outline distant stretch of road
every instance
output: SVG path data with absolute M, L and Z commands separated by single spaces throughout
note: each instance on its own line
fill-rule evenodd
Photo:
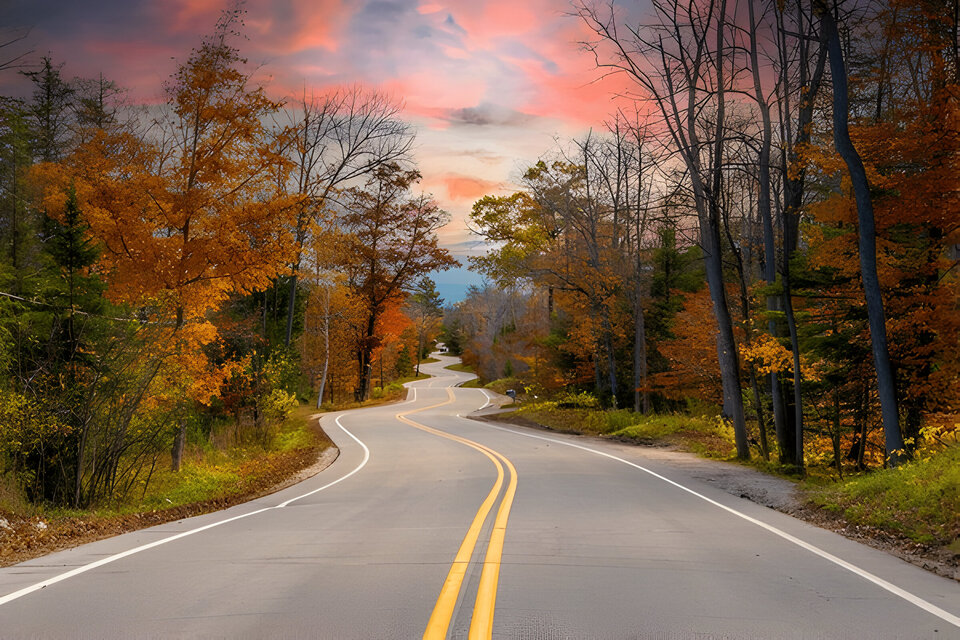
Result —
M 330 468 L 301 484 L 237 507 L 104 540 L 0 570 L 0 638 L 326 638 L 330 639 L 499 638 L 540 640 L 658 638 L 845 639 L 960 638 L 960 584 L 936 576 L 887 555 L 699 482 L 634 447 L 463 418 L 491 402 L 489 391 L 455 387 L 473 376 L 442 369 L 457 360 L 440 356 L 440 362 L 423 368 L 436 377 L 413 384 L 407 402 L 325 416 L 322 425 L 342 452 Z

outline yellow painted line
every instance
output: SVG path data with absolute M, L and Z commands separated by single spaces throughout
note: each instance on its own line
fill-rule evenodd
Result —
M 492 636 L 498 582 L 507 523 L 517 487 L 517 472 L 512 463 L 505 457 L 498 453 L 494 452 L 510 470 L 511 479 L 497 513 L 485 558 L 469 633 L 468 640 L 490 640 Z
M 494 463 L 498 473 L 497 480 L 478 510 L 460 546 L 446 578 L 424 634 L 424 640 L 442 640 L 446 638 L 466 573 L 482 528 L 503 485 L 504 469 L 501 460 L 506 464 L 512 474 L 506 493 L 495 518 L 493 530 L 485 559 L 469 637 L 490 638 L 492 627 L 499 570 L 506 525 L 517 484 L 516 469 L 509 460 L 497 452 L 471 440 L 422 425 L 406 417 L 411 414 L 439 407 L 453 402 L 455 398 L 452 388 L 447 388 L 448 399 L 441 403 L 396 414 L 398 420 L 423 431 L 461 443 L 482 453 Z M 483 628 L 486 635 L 475 635 L 474 627 Z M 483 623 L 478 626 L 478 611 L 481 607 Z

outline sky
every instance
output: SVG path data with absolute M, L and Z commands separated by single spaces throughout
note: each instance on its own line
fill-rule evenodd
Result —
M 236 43 L 251 64 L 257 65 L 270 93 L 277 98 L 358 83 L 382 90 L 404 104 L 403 117 L 418 130 L 414 157 L 423 176 L 422 186 L 451 216 L 451 222 L 440 231 L 440 242 L 461 260 L 482 250 L 482 243 L 467 230 L 466 217 L 473 202 L 486 194 L 511 193 L 522 170 L 556 147 L 557 142 L 599 127 L 614 109 L 613 97 L 624 80 L 601 77 L 591 57 L 577 44 L 591 36 L 577 18 L 569 16 L 570 0 L 247 0 L 243 41 Z M 155 102 L 162 100 L 162 83 L 212 29 L 230 0 L 0 0 L 0 25 L 31 30 L 21 46 L 35 63 L 45 54 L 62 63 L 65 77 L 95 77 L 100 73 L 129 90 L 132 101 Z M 443 296 L 451 303 L 480 278 L 463 269 L 434 277 Z M 8 70 L 0 80 L 0 89 L 9 94 L 11 83 L 24 83 Z

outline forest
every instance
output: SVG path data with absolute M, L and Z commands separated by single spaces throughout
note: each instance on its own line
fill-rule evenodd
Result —
M 243 58 L 243 8 L 226 11 L 210 34 L 173 64 L 158 103 L 143 104 L 107 77 L 68 78 L 52 53 L 26 68 L 7 43 L 0 46 L 0 73 L 16 76 L 28 90 L 0 101 L 0 509 L 117 507 L 137 501 L 192 462 L 233 453 L 236 464 L 302 443 L 285 425 L 308 410 L 352 407 L 397 398 L 439 338 L 486 382 L 519 389 L 522 401 L 598 412 L 617 423 L 645 416 L 708 416 L 729 436 L 734 458 L 760 460 L 794 475 L 822 469 L 839 477 L 957 452 L 960 417 L 960 6 L 957 0 L 758 1 L 660 0 L 634 8 L 582 0 L 573 3 L 569 18 L 585 28 L 580 54 L 596 64 L 596 77 L 625 80 L 605 123 L 580 136 L 559 140 L 519 172 L 511 187 L 475 201 L 468 224 L 490 250 L 470 261 L 487 282 L 446 308 L 430 275 L 458 264 L 436 234 L 451 218 L 423 188 L 414 155 L 415 126 L 405 120 L 402 99 L 358 83 L 274 97 L 260 68 Z
M 445 339 L 486 382 L 504 378 L 530 401 L 648 415 L 716 412 L 732 432 L 736 457 L 765 459 L 797 473 L 816 466 L 842 474 L 927 458 L 956 445 L 960 418 L 960 273 L 960 71 L 958 3 L 954 0 L 799 1 L 755 2 L 656 0 L 642 16 L 606 3 L 576 2 L 574 12 L 591 34 L 581 47 L 596 60 L 598 76 L 620 76 L 626 85 L 605 125 L 579 138 L 561 140 L 523 173 L 519 191 L 482 197 L 473 207 L 471 224 L 495 249 L 471 261 L 490 281 L 446 313 Z
M 279 428 L 299 405 L 343 407 L 402 391 L 396 381 L 414 375 L 439 330 L 442 302 L 428 273 L 457 264 L 435 236 L 448 217 L 429 194 L 422 193 L 411 151 L 415 131 L 400 118 L 401 105 L 383 92 L 357 85 L 301 94 L 281 100 L 271 98 L 241 52 L 243 9 L 226 11 L 212 32 L 180 62 L 161 88 L 166 100 L 157 106 L 137 104 L 109 78 L 64 78 L 61 63 L 46 55 L 38 68 L 21 69 L 12 53 L 0 73 L 17 74 L 31 87 L 29 99 L 2 98 L 0 111 L 0 510 L 27 505 L 80 508 L 111 507 L 142 499 L 158 476 L 181 469 L 186 456 L 242 448 L 241 457 L 291 445 Z

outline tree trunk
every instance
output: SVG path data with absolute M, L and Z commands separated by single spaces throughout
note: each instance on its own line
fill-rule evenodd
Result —
M 613 329 L 609 317 L 609 307 L 604 316 L 604 345 L 607 355 L 608 377 L 610 388 L 612 406 L 615 410 L 618 405 L 618 401 L 617 397 L 618 391 L 618 386 L 616 366 L 616 362 L 612 337 Z
M 738 459 L 746 459 L 750 458 L 741 391 L 739 362 L 732 322 L 727 301 L 722 272 L 723 268 L 720 252 L 720 240 L 716 217 L 711 216 L 712 220 L 700 218 L 701 241 L 704 246 L 706 271 L 709 290 L 718 327 L 718 332 L 716 337 L 718 358 L 722 381 L 724 414 L 733 424 Z
M 638 283 L 634 306 L 635 331 L 634 340 L 634 412 L 641 412 L 645 415 L 650 412 L 649 393 L 647 386 L 648 369 L 647 364 L 647 350 L 645 326 L 645 315 L 642 303 L 642 298 L 639 284 Z
M 296 296 L 298 277 L 296 265 L 294 267 L 290 279 L 290 286 L 288 298 L 288 306 L 286 327 L 285 340 L 285 346 L 289 346 L 291 342 L 292 337 L 295 307 Z
M 327 301 L 324 320 L 324 341 L 325 355 L 318 393 L 317 408 L 321 407 L 329 368 L 330 354 L 329 340 L 330 322 L 330 314 L 329 289 L 327 289 Z
M 78 446 L 76 467 L 74 483 L 74 489 L 73 504 L 74 508 L 79 508 L 81 503 L 82 491 L 82 483 L 83 471 L 85 460 L 86 444 L 89 427 L 89 417 L 82 427 L 80 439 Z
M 868 181 L 862 161 L 849 136 L 848 121 L 848 96 L 847 77 L 838 30 L 833 15 L 823 0 L 817 3 L 820 9 L 823 37 L 828 47 L 833 88 L 833 118 L 835 147 L 847 166 L 854 192 L 858 216 L 858 236 L 862 284 L 865 297 L 877 378 L 888 465 L 894 467 L 905 459 L 905 448 L 900 428 L 895 383 L 887 342 L 884 308 L 876 265 L 876 229 Z
M 171 469 L 175 472 L 179 472 L 181 468 L 183 453 L 184 453 L 186 434 L 186 422 L 185 418 L 180 418 L 179 428 L 175 436 L 171 452 Z
M 758 56 L 757 33 L 754 3 L 748 2 L 750 25 L 750 54 L 754 85 L 755 98 L 759 107 L 762 123 L 762 139 L 758 162 L 758 210 L 761 216 L 764 248 L 764 279 L 769 287 L 775 285 L 777 269 L 776 258 L 776 250 L 771 203 L 770 163 L 772 138 L 772 124 L 769 105 L 762 89 L 761 73 Z M 769 377 L 775 430 L 779 446 L 781 463 L 785 462 L 794 463 L 791 446 L 786 446 L 790 439 L 785 418 L 786 409 L 777 372 L 771 372 Z M 776 339 L 780 337 L 776 320 L 772 314 L 780 307 L 778 297 L 774 295 L 766 295 L 766 306 L 769 314 L 768 329 L 771 336 Z M 765 458 L 768 458 L 765 428 L 760 417 L 762 438 L 761 443 Z M 756 375 L 751 371 L 752 383 Z
M 421 355 L 423 350 L 423 346 L 424 338 L 423 332 L 418 332 L 418 343 L 417 356 L 416 371 L 415 375 L 419 378 L 420 373 Z
M 373 372 L 372 353 L 374 346 L 376 322 L 377 318 L 376 314 L 371 313 L 368 317 L 366 332 L 360 351 L 359 372 L 359 387 L 357 393 L 357 400 L 360 402 L 367 400 L 369 396 Z

